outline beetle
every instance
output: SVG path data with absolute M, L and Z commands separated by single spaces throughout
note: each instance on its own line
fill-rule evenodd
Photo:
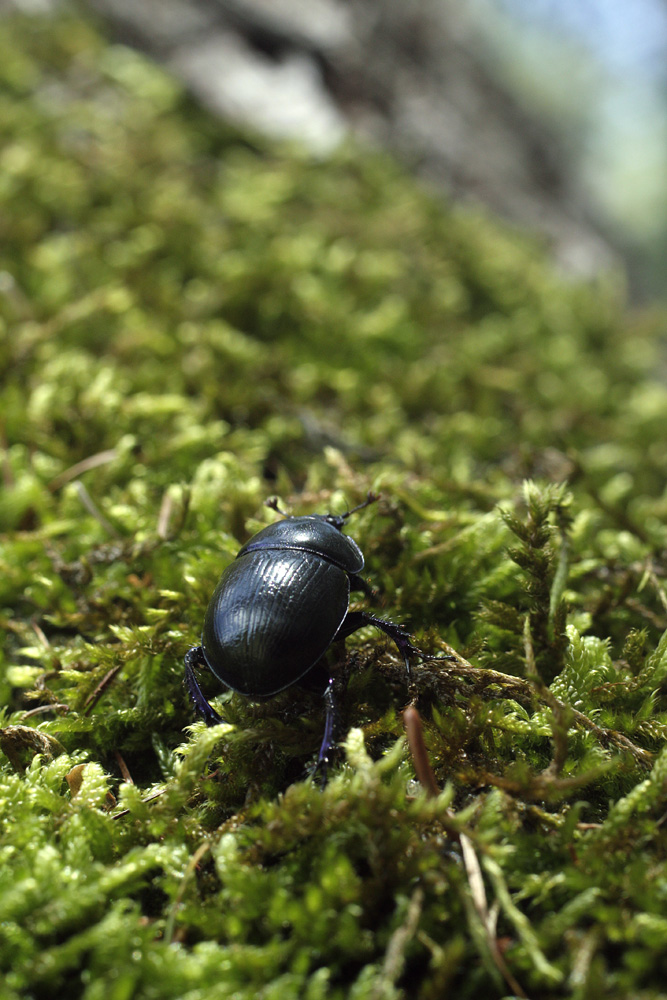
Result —
M 275 500 L 266 503 L 285 518 L 264 528 L 243 545 L 233 562 L 224 570 L 208 606 L 204 620 L 201 645 L 193 647 L 185 654 L 185 681 L 194 705 L 210 726 L 223 721 L 202 693 L 195 671 L 198 666 L 206 667 L 224 686 L 255 700 L 268 698 L 306 678 L 320 662 L 332 643 L 346 638 L 363 627 L 373 625 L 391 638 L 404 660 L 408 681 L 410 677 L 410 656 L 431 659 L 453 657 L 429 656 L 412 644 L 409 633 L 402 626 L 361 610 L 349 611 L 350 590 L 373 591 L 359 575 L 364 567 L 364 557 L 357 543 L 342 531 L 349 516 L 380 498 L 370 492 L 364 502 L 342 514 L 289 516 L 279 509 Z M 325 781 L 329 755 L 334 744 L 339 686 L 336 675 L 328 676 L 324 689 L 325 725 L 317 763 Z

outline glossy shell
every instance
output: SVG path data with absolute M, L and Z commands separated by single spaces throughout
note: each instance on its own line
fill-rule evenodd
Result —
M 356 542 L 328 521 L 326 516 L 312 515 L 286 519 L 268 526 L 252 537 L 239 551 L 237 558 L 251 551 L 274 549 L 282 551 L 292 549 L 317 555 L 338 566 L 347 573 L 356 574 L 362 571 L 364 564 L 364 557 Z
M 348 575 L 363 568 L 363 555 L 355 542 L 322 517 L 288 518 L 265 528 L 244 545 L 237 557 L 224 571 L 207 609 L 202 636 L 203 654 L 210 669 L 223 684 L 245 695 L 256 698 L 269 697 L 296 682 L 317 662 L 332 642 L 347 612 L 350 588 Z

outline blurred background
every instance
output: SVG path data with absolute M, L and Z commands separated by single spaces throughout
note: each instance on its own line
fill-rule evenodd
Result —
M 470 0 L 465 4 L 437 0 L 154 0 L 82 0 L 78 5 L 102 18 L 111 37 L 148 53 L 184 81 L 196 99 L 220 115 L 257 131 L 304 145 L 316 156 L 325 155 L 352 136 L 394 152 L 412 172 L 456 199 L 480 203 L 516 225 L 543 234 L 562 272 L 587 278 L 620 264 L 628 275 L 630 299 L 636 302 L 666 298 L 667 218 L 667 0 Z M 58 0 L 0 0 L 0 10 L 18 9 L 38 14 L 58 5 Z

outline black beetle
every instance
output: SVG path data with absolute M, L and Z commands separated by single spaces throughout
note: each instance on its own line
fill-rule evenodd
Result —
M 223 685 L 253 699 L 267 698 L 296 683 L 310 673 L 334 641 L 341 640 L 369 624 L 379 628 L 391 638 L 404 658 L 408 679 L 410 675 L 409 655 L 434 660 L 411 643 L 408 632 L 401 626 L 363 611 L 348 611 L 350 590 L 373 593 L 359 574 L 364 566 L 364 557 L 356 542 L 341 531 L 350 515 L 379 499 L 371 492 L 363 503 L 343 514 L 290 516 L 259 531 L 241 548 L 236 558 L 224 571 L 212 597 L 205 616 L 201 646 L 190 648 L 185 657 L 185 681 L 195 706 L 209 725 L 223 721 L 204 697 L 195 674 L 195 666 L 207 666 Z M 325 729 L 317 764 L 325 773 L 337 718 L 336 677 L 329 677 L 324 692 L 326 710 Z M 282 514 L 275 501 L 267 504 Z

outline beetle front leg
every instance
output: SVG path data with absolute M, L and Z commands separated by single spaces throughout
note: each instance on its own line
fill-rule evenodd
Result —
M 366 597 L 374 601 L 378 600 L 380 596 L 377 590 L 362 577 L 357 574 L 350 574 L 349 577 L 351 591 L 362 591 Z
M 410 633 L 403 627 L 393 622 L 379 618 L 367 612 L 361 611 L 354 611 L 347 614 L 336 635 L 335 640 L 343 639 L 367 625 L 372 625 L 382 631 L 391 638 L 404 660 L 408 681 L 411 682 L 411 670 L 409 657 L 413 656 L 429 660 L 442 659 L 450 661 L 456 659 L 448 654 L 439 654 L 435 655 L 424 653 L 410 641 Z
M 223 721 L 204 696 L 195 673 L 195 666 L 207 666 L 203 653 L 202 646 L 190 648 L 185 655 L 185 683 L 195 708 L 205 719 L 207 726 L 218 724 Z

